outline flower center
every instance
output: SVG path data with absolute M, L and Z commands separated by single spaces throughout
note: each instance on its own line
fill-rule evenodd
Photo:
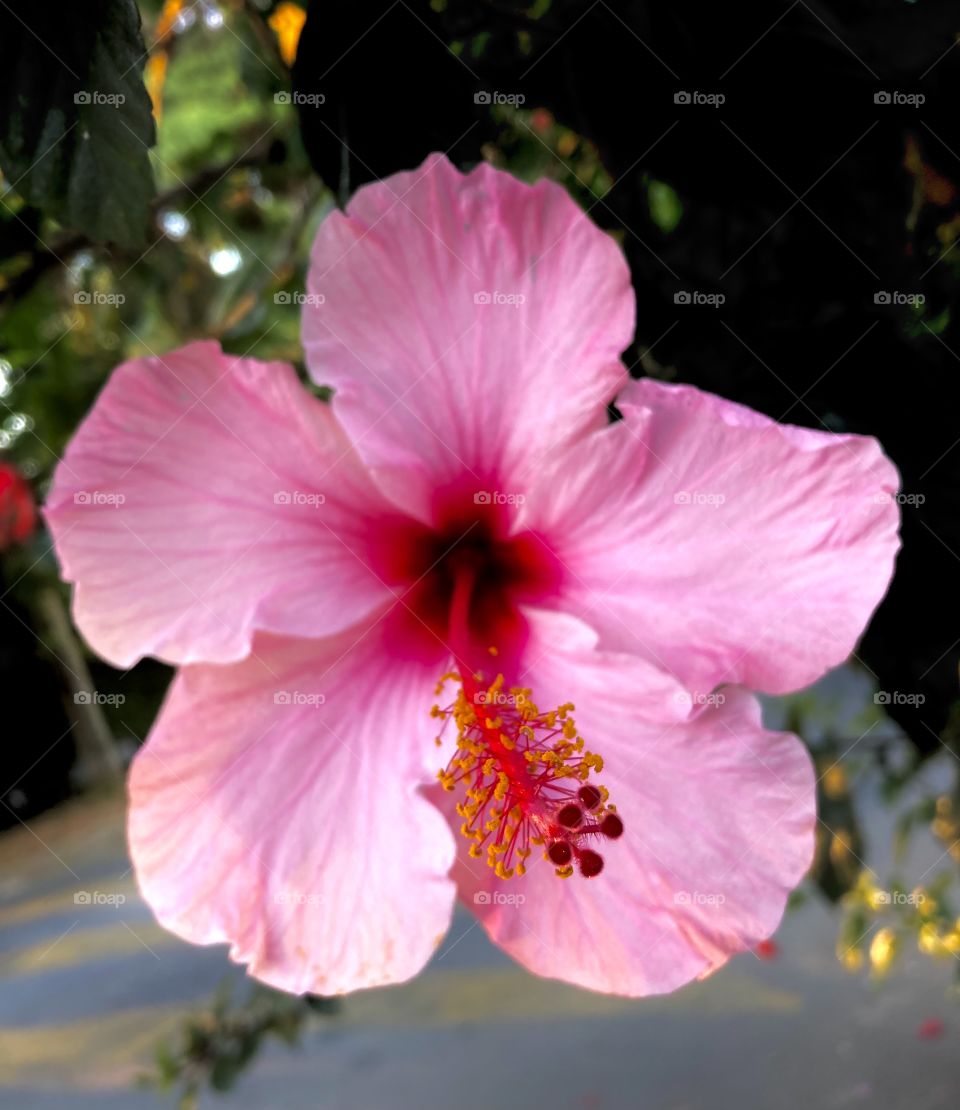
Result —
M 595 847 L 598 841 L 619 839 L 624 828 L 604 786 L 587 781 L 593 773 L 603 771 L 603 758 L 588 750 L 572 716 L 575 707 L 570 702 L 543 713 L 535 703 L 529 687 L 507 686 L 502 672 L 489 681 L 481 670 L 471 665 L 466 621 L 475 574 L 468 563 L 461 564 L 451 605 L 450 634 L 458 669 L 442 676 L 436 691 L 440 696 L 450 681 L 458 685 L 455 700 L 444 708 L 435 704 L 430 713 L 444 722 L 436 743 L 442 746 L 442 731 L 451 720 L 457 729 L 456 752 L 438 777 L 445 790 L 452 792 L 463 786 L 466 798 L 457 804 L 457 812 L 463 819 L 460 832 L 471 842 L 469 856 L 484 859 L 501 880 L 524 874 L 529 857 L 537 847 L 562 879 L 571 877 L 576 869 L 587 879 L 599 875 L 605 863 Z
M 473 645 L 467 655 L 482 657 L 487 644 L 499 645 L 508 675 L 510 662 L 518 657 L 528 632 L 520 607 L 524 604 L 539 604 L 557 592 L 562 576 L 558 560 L 534 532 L 514 530 L 515 511 L 512 507 L 479 501 L 472 487 L 458 486 L 437 493 L 430 526 L 406 519 L 393 522 L 378 530 L 378 543 L 370 563 L 380 578 L 399 589 L 389 628 L 399 651 L 425 659 L 440 660 L 449 654 L 450 615 L 456 583 L 464 565 L 469 564 L 473 576 L 460 631 Z

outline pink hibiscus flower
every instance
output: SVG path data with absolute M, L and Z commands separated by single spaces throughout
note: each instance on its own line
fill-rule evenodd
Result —
M 365 188 L 321 225 L 312 258 L 303 337 L 313 379 L 336 387 L 332 405 L 313 398 L 289 366 L 230 357 L 208 342 L 121 365 L 71 444 L 45 509 L 67 579 L 75 583 L 75 620 L 95 650 L 122 668 L 149 654 L 180 666 L 157 723 L 131 769 L 130 845 L 141 890 L 163 924 L 194 943 L 225 942 L 256 977 L 289 990 L 331 993 L 403 980 L 419 972 L 446 934 L 457 892 L 497 942 L 534 973 L 634 996 L 671 990 L 769 937 L 811 858 L 815 817 L 812 764 L 796 737 L 764 730 L 752 689 L 778 693 L 802 687 L 848 656 L 889 580 L 897 544 L 896 472 L 872 439 L 791 428 L 693 388 L 629 380 L 619 356 L 633 338 L 634 302 L 623 254 L 553 182 L 529 186 L 485 165 L 463 177 L 443 157 Z M 609 424 L 605 406 L 615 395 L 624 419 Z

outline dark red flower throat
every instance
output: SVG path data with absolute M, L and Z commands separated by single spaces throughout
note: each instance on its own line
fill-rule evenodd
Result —
M 460 486 L 440 492 L 434 501 L 432 526 L 407 518 L 390 527 L 380 557 L 384 565 L 378 570 L 385 581 L 401 590 L 402 601 L 391 616 L 393 638 L 402 639 L 405 650 L 423 658 L 441 660 L 449 655 L 451 609 L 458 581 L 467 573 L 472 581 L 457 648 L 469 655 L 457 661 L 470 667 L 486 656 L 487 647 L 496 644 L 500 652 L 500 666 L 509 669 L 519 658 L 528 635 L 520 609 L 521 605 L 543 603 L 555 595 L 562 581 L 561 566 L 544 541 L 533 531 L 513 532 L 518 506 L 487 490 Z

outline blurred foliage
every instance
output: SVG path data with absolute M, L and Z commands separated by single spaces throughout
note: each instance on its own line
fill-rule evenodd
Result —
M 207 1008 L 192 1015 L 180 1031 L 175 1043 L 157 1048 L 154 1072 L 143 1077 L 142 1084 L 163 1093 L 175 1092 L 180 1110 L 195 1110 L 201 1092 L 208 1087 L 217 1092 L 228 1091 L 267 1040 L 274 1037 L 289 1046 L 295 1045 L 313 1018 L 335 1015 L 339 1007 L 335 1000 L 309 996 L 294 996 L 276 991 L 256 983 L 246 985 L 239 998 L 235 998 L 229 983 L 225 983 Z
M 894 878 L 881 889 L 867 873 L 861 873 L 854 887 L 844 898 L 844 915 L 838 940 L 837 957 L 849 971 L 868 967 L 877 978 L 887 975 L 907 946 L 912 944 L 924 955 L 948 961 L 960 956 L 960 920 L 955 902 L 950 901 L 951 873 L 943 872 L 932 882 L 911 888 Z
M 900 694 L 840 727 L 803 695 L 791 702 L 789 723 L 807 740 L 817 759 L 821 817 L 813 882 L 844 914 L 838 953 L 844 965 L 886 973 L 911 946 L 930 956 L 955 955 L 959 935 L 949 890 L 960 843 L 960 801 L 955 786 L 908 804 L 898 836 L 930 835 L 947 865 L 917 891 L 871 873 L 856 804 L 857 761 L 849 743 L 877 722 L 896 723 L 897 741 L 869 745 L 866 760 L 881 774 L 891 803 L 900 804 L 930 755 L 960 750 L 956 581 L 960 544 L 960 458 L 956 427 L 960 237 L 957 10 L 953 0 L 744 1 L 735 11 L 696 0 L 432 0 L 302 3 L 270 0 L 142 0 L 102 0 L 79 6 L 9 0 L 0 7 L 0 455 L 29 480 L 41 501 L 54 466 L 112 368 L 126 358 L 214 335 L 233 353 L 301 364 L 297 300 L 316 224 L 361 183 L 414 165 L 437 149 L 466 167 L 484 158 L 528 180 L 552 176 L 624 246 L 638 293 L 638 338 L 626 357 L 632 373 L 688 381 L 792 423 L 877 435 L 903 475 L 904 547 L 894 582 L 857 653 L 875 688 Z M 0 556 L 0 672 L 21 691 L 2 768 L 23 796 L 1 802 L 24 815 L 66 794 L 73 749 L 65 744 L 36 771 L 30 765 L 70 719 L 57 643 L 37 604 L 44 591 L 63 590 L 44 534 Z M 227 1086 L 267 1034 L 294 1037 L 311 1005 L 258 990 L 240 1003 L 221 997 L 158 1062 L 158 1081 L 192 1099 L 204 1083 Z M 146 661 L 126 675 L 89 659 L 97 688 L 127 699 L 104 710 L 111 731 L 129 751 L 142 741 L 168 678 L 166 667 Z M 687 289 L 723 295 L 723 308 L 680 306 L 674 297 Z M 921 108 L 874 101 L 890 89 L 925 96 Z M 721 108 L 676 102 L 691 89 L 725 96 Z
M 150 102 L 142 81 L 145 52 L 135 0 L 94 0 L 84 5 L 18 4 L 8 9 L 0 37 L 0 167 L 24 199 L 70 226 L 80 227 L 95 240 L 115 242 L 131 248 L 143 245 L 153 182 L 148 151 L 155 138 Z
M 879 981 L 890 973 L 911 950 L 942 962 L 955 990 L 960 991 L 960 900 L 956 882 L 960 853 L 960 779 L 953 764 L 943 766 L 937 780 L 951 783 L 949 790 L 914 781 L 922 762 L 915 749 L 887 716 L 876 695 L 856 712 L 857 694 L 847 682 L 836 699 L 820 690 L 809 691 L 781 699 L 786 718 L 779 724 L 802 736 L 812 751 L 816 771 L 818 796 L 815 857 L 807 880 L 825 899 L 841 908 L 836 951 L 840 964 L 849 972 L 866 972 Z M 890 870 L 874 861 L 888 853 L 871 846 L 861 822 L 861 802 L 879 792 L 895 816 Z M 915 860 L 932 855 L 934 862 L 921 871 Z

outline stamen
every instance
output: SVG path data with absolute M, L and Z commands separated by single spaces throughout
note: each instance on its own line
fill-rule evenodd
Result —
M 482 674 L 465 669 L 442 676 L 437 688 L 438 695 L 450 681 L 458 685 L 455 701 L 443 708 L 436 704 L 430 712 L 443 721 L 440 734 L 451 720 L 457 729 L 456 749 L 446 768 L 437 774 L 445 790 L 465 792 L 455 809 L 462 819 L 461 834 L 471 842 L 469 856 L 485 860 L 498 877 L 506 879 L 523 874 L 534 847 L 543 849 L 543 858 L 554 864 L 557 877 L 570 878 L 576 867 L 584 878 L 599 876 L 605 864 L 601 855 L 587 845 L 598 835 L 613 840 L 623 834 L 623 821 L 614 811 L 605 788 L 586 781 L 592 773 L 603 771 L 603 758 L 588 750 L 576 727 L 570 702 L 543 713 L 533 700 L 531 688 L 506 686 L 502 673 L 485 687 Z

